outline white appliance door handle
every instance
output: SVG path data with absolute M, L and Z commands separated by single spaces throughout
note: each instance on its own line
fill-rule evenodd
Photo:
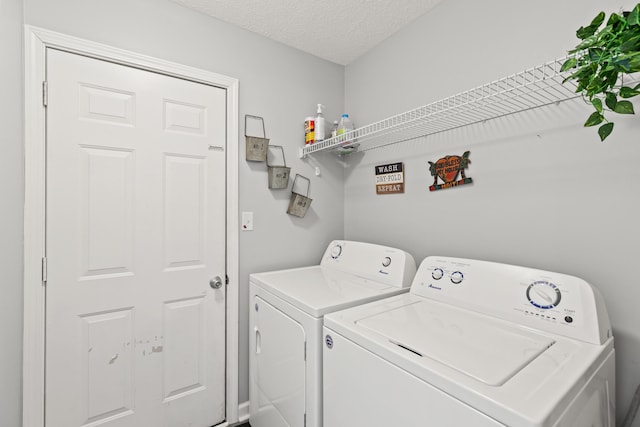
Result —
M 260 332 L 257 327 L 254 328 L 255 334 L 255 349 L 256 354 L 260 354 L 261 350 L 261 337 Z

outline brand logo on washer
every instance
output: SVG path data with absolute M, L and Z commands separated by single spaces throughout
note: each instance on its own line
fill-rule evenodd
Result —
M 440 287 L 434 286 L 433 284 L 429 284 L 428 287 L 436 290 L 442 290 L 442 288 Z
M 327 348 L 332 349 L 333 345 L 333 340 L 331 336 L 330 335 L 326 335 L 325 338 L 325 343 L 327 347 Z

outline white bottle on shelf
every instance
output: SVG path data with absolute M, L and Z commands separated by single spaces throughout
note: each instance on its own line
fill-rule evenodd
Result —
M 338 120 L 334 120 L 333 125 L 331 136 L 333 138 L 337 137 L 338 133 L 338 128 L 339 124 Z
M 349 137 L 343 136 L 343 135 L 354 130 L 354 126 L 350 119 L 348 114 L 342 114 L 338 127 L 337 134 L 344 137 L 339 141 L 344 143 L 345 145 L 350 143 L 352 141 L 345 139 Z
M 326 139 L 326 132 L 325 119 L 323 114 L 324 104 L 317 104 L 317 114 L 315 122 L 315 137 L 316 141 L 321 141 Z

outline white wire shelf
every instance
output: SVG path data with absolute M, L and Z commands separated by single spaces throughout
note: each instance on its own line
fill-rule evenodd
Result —
M 567 58 L 561 58 L 432 103 L 356 129 L 343 135 L 306 146 L 300 149 L 300 157 L 321 151 L 330 150 L 339 151 L 346 141 L 359 143 L 358 151 L 365 151 L 473 124 L 580 97 L 575 91 L 578 86 L 572 81 L 562 82 L 571 72 L 560 72 L 561 67 Z

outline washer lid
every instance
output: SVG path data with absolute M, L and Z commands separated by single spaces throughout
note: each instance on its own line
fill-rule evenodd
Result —
M 385 296 L 389 296 L 408 291 L 408 287 L 403 289 L 332 269 L 325 268 L 321 266 L 308 267 L 255 274 L 250 275 L 251 282 L 284 300 L 314 317 L 320 317 L 327 313 L 378 299 Z
M 390 343 L 421 357 L 430 358 L 467 375 L 488 385 L 499 386 L 503 384 L 525 367 L 534 359 L 555 343 L 553 339 L 525 328 L 470 311 L 436 302 L 419 301 L 357 320 L 356 325 L 370 330 L 385 337 Z

